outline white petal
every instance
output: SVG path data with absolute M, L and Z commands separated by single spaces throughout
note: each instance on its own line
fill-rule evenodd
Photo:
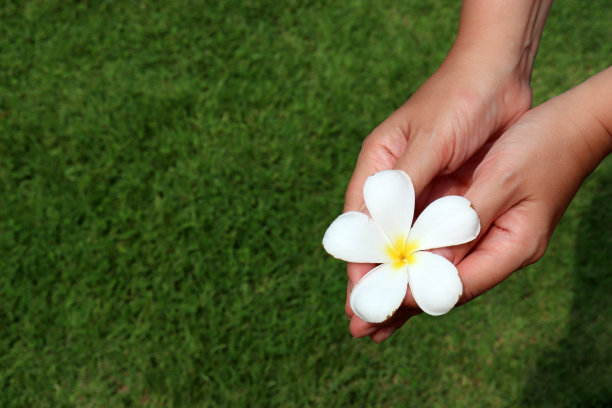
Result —
M 406 266 L 397 267 L 390 264 L 382 264 L 373 269 L 369 272 L 357 283 L 352 290 L 350 298 L 350 304 L 351 308 L 356 315 L 367 322 L 374 323 L 380 323 L 391 317 L 401 304 L 406 294 L 408 282 L 408 278 Z
M 408 266 L 409 283 L 412 294 L 419 307 L 426 313 L 432 315 L 439 315 L 447 313 L 458 301 L 462 293 L 462 284 L 455 266 L 449 261 L 443 257 L 429 252 L 417 252 L 413 254 L 415 261 Z
M 372 217 L 392 242 L 401 237 L 405 240 L 411 225 L 414 213 L 415 195 L 414 188 L 410 178 L 406 173 L 400 170 L 385 170 L 368 177 L 364 185 L 364 200 L 368 210 Z
M 418 250 L 424 250 L 462 244 L 470 241 L 476 238 L 480 231 L 480 223 L 477 212 L 471 207 L 470 201 L 463 197 L 457 196 L 449 196 L 438 199 L 425 208 L 415 222 L 409 234 L 409 241 L 415 244 Z
M 348 212 L 341 215 L 330 225 L 325 234 L 323 240 L 323 245 L 326 251 L 333 256 L 348 262 L 365 263 L 376 263 L 391 262 L 390 257 L 386 254 L 387 241 L 384 235 L 371 218 L 365 214 L 360 212 Z

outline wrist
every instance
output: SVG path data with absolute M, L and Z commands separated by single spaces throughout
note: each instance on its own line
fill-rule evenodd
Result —
M 612 113 L 609 109 L 612 98 L 612 68 L 608 68 L 579 85 L 545 103 L 541 107 L 547 107 L 552 119 L 560 126 L 558 135 L 563 137 L 561 144 L 567 146 L 568 151 L 572 152 L 579 163 L 585 178 L 612 150 Z
M 612 153 L 612 112 L 609 107 L 612 102 L 612 66 L 587 80 L 580 86 L 589 107 L 587 110 L 594 125 L 595 129 L 591 137 L 593 146 L 597 151 L 599 161 L 603 160 L 608 154 Z
M 480 39 L 457 37 L 449 53 L 449 57 L 464 61 L 465 69 L 480 69 L 494 75 L 514 78 L 516 81 L 529 84 L 530 82 L 533 64 L 533 57 L 526 51 L 524 51 L 518 47 L 495 45 L 495 41 Z
M 464 54 L 472 59 L 473 63 L 508 72 L 524 81 L 529 82 L 533 65 L 546 18 L 553 0 L 464 0 L 463 3 L 458 34 L 451 52 Z
M 532 103 L 532 93 L 529 78 L 511 64 L 503 62 L 502 58 L 486 51 L 465 43 L 456 42 L 442 65 L 440 74 L 447 75 L 454 72 L 458 83 L 463 85 L 463 94 L 471 96 L 470 100 L 477 106 L 486 106 L 489 113 L 498 113 L 496 123 L 491 124 L 489 131 L 493 130 L 497 131 L 506 128 L 528 110 Z M 511 59 L 507 53 L 504 58 Z

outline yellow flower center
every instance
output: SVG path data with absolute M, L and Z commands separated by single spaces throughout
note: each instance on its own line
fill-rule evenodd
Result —
M 386 249 L 387 253 L 393 261 L 393 267 L 398 269 L 402 267 L 407 264 L 411 264 L 415 262 L 414 252 L 417 250 L 417 246 L 415 242 L 407 242 L 405 237 L 400 236 L 393 241 L 392 245 L 388 245 Z

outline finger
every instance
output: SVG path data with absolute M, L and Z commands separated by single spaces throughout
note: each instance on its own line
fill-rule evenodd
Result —
M 369 335 L 372 340 L 377 343 L 383 342 L 396 332 L 399 328 L 405 324 L 407 320 L 416 315 L 421 313 L 421 311 L 417 309 L 401 309 L 387 322 Z
M 354 314 L 350 306 L 350 297 L 352 290 L 354 286 L 350 280 L 348 280 L 347 284 L 346 295 L 345 308 L 345 312 L 346 316 L 350 319 Z
M 349 328 L 350 332 L 353 337 L 358 338 L 368 336 L 373 333 L 378 329 L 379 325 L 367 322 L 355 315 L 353 315 L 350 321 Z
M 369 335 L 371 340 L 376 343 L 380 343 L 386 340 L 405 323 L 408 319 L 403 320 L 398 326 L 389 326 L 381 328 Z
M 522 199 L 515 173 L 511 168 L 507 170 L 499 166 L 495 160 L 485 160 L 472 171 L 472 179 L 464 195 L 469 201 L 479 217 L 481 229 L 480 235 L 473 241 L 460 245 L 442 249 L 442 255 L 456 265 L 475 247 L 498 217 L 505 213 Z M 466 163 L 468 167 L 473 163 Z
M 519 192 L 518 178 L 513 170 L 505 170 L 501 168 L 493 167 L 489 162 L 476 169 L 472 183 L 466 192 L 465 197 L 470 201 L 472 206 L 476 211 L 479 217 L 481 225 L 481 231 L 486 231 L 493 222 L 501 215 L 505 213 L 522 199 Z
M 401 308 L 388 320 L 379 324 L 368 323 L 356 316 L 351 319 L 350 326 L 350 331 L 353 336 L 357 338 L 369 336 L 376 342 L 380 342 L 385 340 L 401 327 L 409 318 L 423 312 L 417 308 Z
M 416 196 L 418 198 L 428 184 L 442 171 L 443 165 L 447 160 L 446 155 L 447 147 L 442 143 L 434 141 L 439 138 L 429 137 L 411 137 L 407 144 L 404 152 L 395 164 L 394 169 L 402 170 L 408 174 L 412 180 L 414 187 Z
M 366 179 L 373 174 L 383 170 L 392 169 L 405 148 L 405 138 L 400 128 L 392 122 L 397 122 L 397 116 L 392 115 L 391 117 L 377 127 L 364 141 L 358 157 L 357 163 L 346 191 L 344 211 L 360 211 L 364 208 L 363 191 L 363 187 Z
M 478 246 L 462 261 L 457 266 L 463 286 L 463 294 L 459 303 L 464 303 L 472 299 L 488 290 L 508 277 L 509 275 L 520 267 L 521 263 L 522 250 L 517 241 L 513 238 L 509 236 L 509 232 L 493 227 L 488 232 L 486 237 L 483 241 L 483 245 Z M 491 245 L 495 241 L 498 245 Z
M 347 263 L 347 270 L 348 279 L 347 288 L 347 294 L 345 306 L 345 312 L 348 318 L 353 318 L 354 313 L 350 306 L 350 296 L 353 288 L 361 279 L 361 278 L 377 265 L 375 264 Z M 402 304 L 403 308 L 413 308 L 419 310 L 415 301 L 409 288 L 408 287 L 407 292 Z M 444 250 L 441 250 L 440 254 L 444 256 Z
M 517 270 L 533 262 L 541 257 L 548 241 L 547 236 L 548 229 L 544 218 L 536 205 L 531 205 L 528 201 L 523 201 L 497 219 L 480 242 L 476 245 L 470 254 L 457 265 L 458 271 L 463 284 L 463 296 L 459 303 L 464 303 L 483 293 L 501 282 Z
M 493 145 L 491 142 L 488 142 L 468 160 L 453 172 L 437 176 L 431 181 L 417 199 L 415 208 L 418 214 L 424 209 L 426 205 L 439 198 L 450 195 L 456 195 L 465 196 L 466 192 L 473 183 L 474 179 L 474 174 L 486 155 Z
M 396 330 L 403 325 L 406 320 L 411 317 L 422 312 L 416 303 L 408 286 L 407 292 L 401 307 L 390 319 L 382 323 L 377 324 L 366 322 L 353 313 L 347 300 L 347 315 L 351 318 L 350 327 L 351 334 L 355 337 L 363 337 L 371 335 L 380 330 L 381 334 L 375 336 L 382 341 L 390 336 Z M 356 269 L 353 273 L 358 274 L 362 272 Z M 362 264 L 354 264 L 359 266 Z M 387 333 L 384 336 L 382 333 Z

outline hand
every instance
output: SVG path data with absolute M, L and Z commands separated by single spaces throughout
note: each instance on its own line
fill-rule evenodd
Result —
M 374 172 L 398 166 L 412 169 L 411 174 L 417 194 L 433 177 L 442 173 L 451 173 L 461 165 L 492 136 L 498 134 L 506 128 L 531 106 L 530 77 L 541 34 L 552 0 L 463 0 L 457 38 L 442 66 L 405 104 L 374 130 L 365 141 L 346 195 L 345 210 L 359 210 L 363 203 L 361 190 L 365 179 Z
M 364 210 L 362 192 L 363 184 L 369 175 L 384 169 L 399 168 L 409 173 L 415 185 L 415 189 L 418 199 L 417 208 L 431 201 L 434 185 L 429 182 L 438 175 L 452 174 L 489 140 L 511 125 L 531 106 L 531 92 L 528 82 L 519 72 L 511 72 L 482 65 L 478 71 L 468 65 L 473 59 L 469 53 L 454 50 L 436 73 L 399 109 L 369 135 L 365 141 L 346 194 L 345 211 Z M 362 329 L 365 323 L 353 314 L 348 303 L 351 289 L 374 265 L 348 264 L 348 277 L 346 312 L 352 319 L 351 332 L 357 336 L 367 332 Z
M 452 194 L 466 195 L 480 216 L 483 233 L 478 242 L 444 250 L 443 254 L 456 263 L 465 291 L 459 303 L 464 303 L 499 283 L 516 270 L 538 260 L 543 254 L 555 227 L 583 180 L 612 149 L 612 137 L 611 133 L 612 113 L 602 113 L 601 106 L 610 106 L 603 101 L 612 99 L 612 69 L 608 69 L 568 92 L 528 112 L 496 141 L 487 145 L 469 161 L 452 174 L 438 178 L 430 185 L 430 197 Z M 351 330 L 355 336 L 370 335 L 374 341 L 384 341 L 410 317 L 419 312 L 411 296 L 407 295 L 403 307 L 392 319 L 378 326 L 364 322 L 353 316 Z
M 362 186 L 368 176 L 383 169 L 399 168 L 411 175 L 417 197 L 417 211 L 445 186 L 457 185 L 452 177 L 459 181 L 465 170 L 459 170 L 483 145 L 500 134 L 519 118 L 531 105 L 530 76 L 539 41 L 552 0 L 520 0 L 509 2 L 502 0 L 463 0 L 457 39 L 441 67 L 406 103 L 379 126 L 365 140 L 346 194 L 345 211 L 363 210 Z M 356 336 L 368 334 L 363 321 L 353 315 L 348 302 L 351 288 L 373 265 L 348 264 L 348 279 L 346 312 L 351 319 L 351 332 Z M 451 178 L 437 183 L 429 183 L 440 175 L 446 175 Z M 401 311 L 393 318 L 400 322 L 408 317 Z M 373 339 L 377 340 L 376 328 L 369 327 Z

